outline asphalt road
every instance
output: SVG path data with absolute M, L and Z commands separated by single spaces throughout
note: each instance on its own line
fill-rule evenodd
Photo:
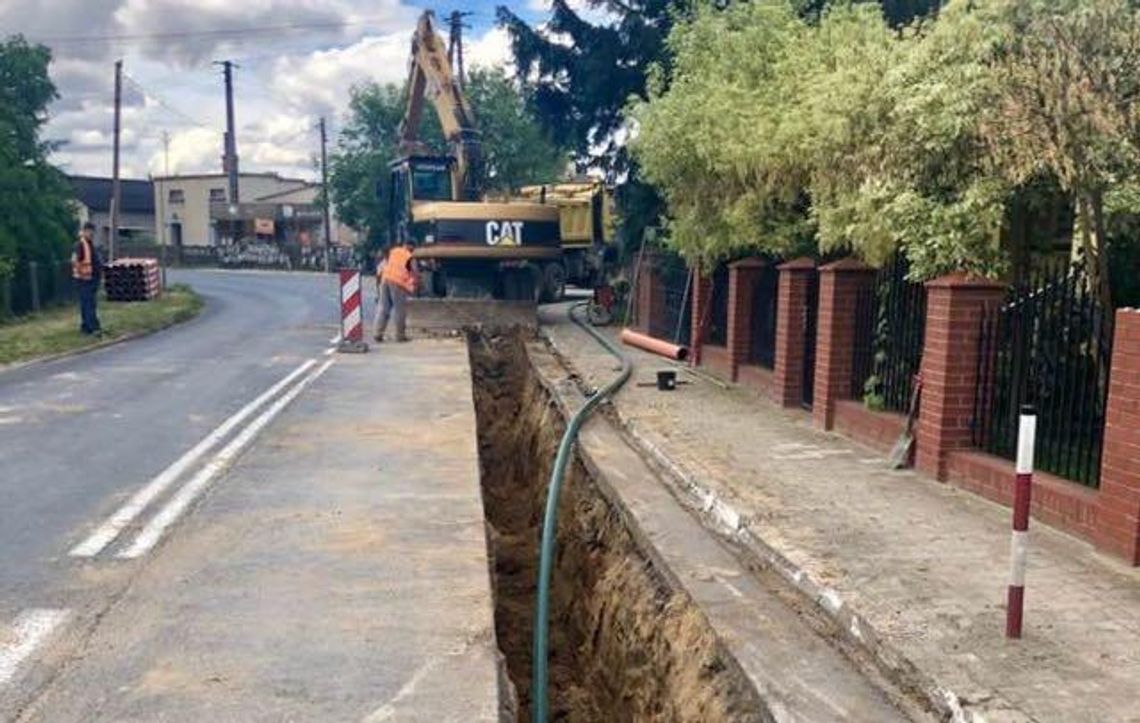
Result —
M 141 339 L 59 361 L 0 372 L 0 633 L 26 610 L 67 610 L 94 616 L 130 579 L 125 572 L 69 556 L 68 552 L 138 490 L 229 417 L 307 359 L 319 358 L 337 332 L 337 290 L 335 278 L 327 275 L 244 272 L 186 271 L 170 273 L 170 282 L 189 282 L 206 300 L 206 308 L 196 320 Z M 0 680 L 0 703 L 6 697 Z

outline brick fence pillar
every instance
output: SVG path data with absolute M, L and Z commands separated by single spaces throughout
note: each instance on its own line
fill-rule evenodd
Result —
M 732 263 L 729 268 L 728 313 L 727 347 L 728 347 L 732 382 L 737 380 L 739 367 L 747 361 L 751 353 L 752 339 L 752 316 L 755 312 L 753 303 L 755 295 L 755 290 L 766 263 L 760 258 L 747 258 Z
M 950 451 L 972 447 L 971 421 L 974 409 L 982 314 L 986 307 L 1000 303 L 1005 288 L 997 282 L 956 273 L 927 282 L 927 310 L 921 370 L 923 385 L 917 432 L 916 468 L 945 480 L 947 455 Z
M 704 334 L 707 329 L 708 323 L 707 315 L 711 313 L 712 279 L 700 272 L 699 268 L 695 267 L 689 271 L 694 274 L 691 292 L 692 299 L 691 308 L 691 316 L 690 355 L 692 364 L 697 367 L 701 362 L 701 352 L 704 340 Z
M 870 293 L 874 283 L 875 269 L 853 258 L 846 258 L 820 267 L 819 305 L 817 327 L 816 367 L 814 382 L 813 420 L 817 427 L 830 430 L 834 425 L 835 401 L 850 398 L 853 381 L 853 355 L 856 338 L 856 299 L 863 293 Z
M 1094 536 L 1097 547 L 1109 553 L 1123 557 L 1132 565 L 1140 564 L 1140 309 L 1119 309 L 1116 314 L 1108 403 L 1103 443 L 1102 464 Z
M 817 273 L 815 260 L 802 257 L 787 262 L 777 267 L 779 271 L 775 360 L 774 369 L 774 392 L 776 401 L 786 407 L 799 406 L 803 398 L 803 362 L 805 354 L 806 308 L 812 275 Z
M 661 271 L 660 260 L 652 256 L 647 256 L 642 261 L 637 282 L 637 292 L 635 320 L 637 329 L 649 335 L 653 335 L 660 325 L 659 320 L 664 318 L 666 302 L 665 286 Z

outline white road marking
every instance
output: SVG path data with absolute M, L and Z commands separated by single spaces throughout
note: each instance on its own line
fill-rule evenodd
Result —
M 0 628 L 0 686 L 12 679 L 21 663 L 31 655 L 69 616 L 69 610 L 53 609 L 30 609 L 24 611 L 16 618 L 8 629 Z
M 304 377 L 247 426 L 186 483 L 148 523 L 139 533 L 128 548 L 118 553 L 117 557 L 124 559 L 134 559 L 146 554 L 155 546 L 165 532 L 186 510 L 194 500 L 244 449 L 305 387 L 324 373 L 336 361 L 330 359 Z
M 329 356 L 336 352 L 336 347 L 331 347 L 333 348 L 326 349 L 323 353 L 325 356 Z
M 329 343 L 334 345 L 339 343 L 341 339 L 340 335 L 339 334 L 329 339 Z
M 286 376 L 231 416 L 138 491 L 87 538 L 68 553 L 74 557 L 92 557 L 97 555 L 117 538 L 121 533 L 151 502 L 168 488 L 185 472 L 242 422 L 280 392 L 285 387 L 315 364 L 315 360 L 310 359 L 300 365 Z

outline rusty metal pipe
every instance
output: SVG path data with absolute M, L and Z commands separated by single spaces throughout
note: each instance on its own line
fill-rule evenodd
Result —
M 688 355 L 688 347 L 681 345 L 676 345 L 627 328 L 621 331 L 620 339 L 623 343 L 632 346 L 679 361 L 684 361 Z

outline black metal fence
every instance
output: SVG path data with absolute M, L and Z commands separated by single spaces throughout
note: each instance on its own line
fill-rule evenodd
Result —
M 664 311 L 645 321 L 650 335 L 684 345 L 691 344 L 691 329 L 692 289 L 689 269 L 683 260 L 676 255 L 662 253 L 651 258 L 647 256 L 643 263 L 652 263 L 658 276 L 664 287 Z
M 707 323 L 706 341 L 710 344 L 722 346 L 727 344 L 729 288 L 729 270 L 727 264 L 722 263 L 717 266 L 713 273 L 710 281 L 712 286 L 709 305 L 709 317 Z
M 898 412 L 907 412 L 914 379 L 920 368 L 926 320 L 926 297 L 924 285 L 907 280 L 909 265 L 902 254 L 897 254 L 877 272 L 873 286 L 857 295 L 855 305 L 856 327 L 853 348 L 852 397 L 865 400 L 870 407 Z
M 813 271 L 809 277 L 803 323 L 804 333 L 804 352 L 802 372 L 801 397 L 801 403 L 806 408 L 811 409 L 813 405 L 818 321 L 819 291 L 819 271 Z
M 1098 486 L 1111 356 L 1111 309 L 1105 309 L 1090 288 L 1088 276 L 1082 264 L 1063 264 L 1037 273 L 1028 281 L 1011 288 L 1003 305 L 987 311 L 982 321 L 975 406 L 972 427 L 974 445 L 986 451 L 1013 460 L 1016 455 L 1019 410 L 1022 404 L 1034 404 L 1038 416 L 1035 467 L 1091 487 Z
M 770 369 L 774 369 L 778 302 L 778 289 L 779 273 L 774 264 L 769 263 L 760 270 L 751 305 L 751 347 L 749 351 L 749 362 Z
M 69 303 L 75 300 L 75 289 L 71 274 L 70 261 L 51 260 L 38 262 L 25 260 L 15 263 L 11 275 L 0 278 L 0 319 L 17 317 L 36 312 L 42 309 Z

